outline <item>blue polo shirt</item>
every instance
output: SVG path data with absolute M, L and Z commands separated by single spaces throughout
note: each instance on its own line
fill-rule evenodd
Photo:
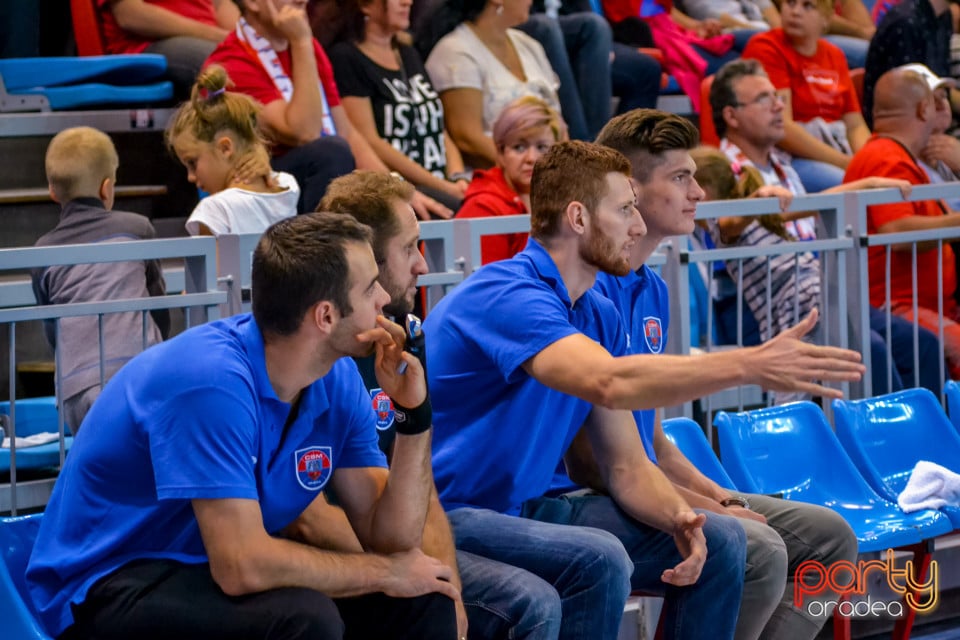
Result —
M 605 273 L 599 273 L 593 290 L 614 303 L 627 330 L 627 354 L 658 354 L 665 349 L 669 319 L 669 297 L 666 284 L 656 272 L 644 265 L 639 270 L 620 277 Z M 633 411 L 644 448 L 649 458 L 655 463 L 657 459 L 654 448 L 655 409 Z M 563 465 L 558 465 L 551 487 L 551 493 L 558 494 L 581 488 L 570 480 Z
M 262 335 L 251 315 L 241 315 L 196 327 L 135 357 L 109 382 L 89 413 L 53 490 L 27 570 L 28 587 L 47 632 L 56 637 L 73 622 L 71 604 L 83 602 L 92 583 L 137 558 L 164 558 L 191 564 L 208 561 L 191 504 L 192 499 L 246 498 L 259 502 L 266 531 L 275 536 L 301 513 L 320 492 L 336 468 L 386 466 L 378 447 L 374 412 L 354 362 L 348 358 L 338 360 L 327 375 L 303 390 L 296 418 L 287 425 L 292 406 L 278 399 L 267 376 Z
M 588 402 L 547 387 L 525 373 L 522 364 L 557 340 L 581 332 L 618 356 L 626 351 L 626 338 L 614 305 L 591 289 L 573 304 L 552 258 L 536 240 L 530 239 L 525 249 L 513 258 L 485 265 L 440 301 L 426 319 L 428 375 L 434 414 L 433 455 L 434 476 L 441 500 L 447 510 L 468 505 L 517 515 L 524 500 L 542 496 L 549 488 L 556 467 L 592 407 Z
M 659 354 L 665 351 L 669 321 L 669 295 L 666 283 L 655 271 L 644 265 L 640 269 L 625 276 L 619 277 L 604 273 L 598 274 L 595 289 L 615 304 L 628 331 L 628 352 L 632 354 Z M 653 462 L 657 461 L 654 449 L 654 435 L 655 409 L 633 411 L 648 458 Z

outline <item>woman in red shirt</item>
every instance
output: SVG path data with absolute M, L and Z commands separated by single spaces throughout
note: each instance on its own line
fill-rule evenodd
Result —
M 743 51 L 743 58 L 759 59 L 785 103 L 784 118 L 785 136 L 779 146 L 794 157 L 793 164 L 808 192 L 817 192 L 841 184 L 844 171 L 854 153 L 864 144 L 870 133 L 861 114 L 860 106 L 843 52 L 837 47 L 822 38 L 833 12 L 833 0 L 783 0 L 781 7 L 782 27 L 754 36 Z
M 457 218 L 471 218 L 528 214 L 530 210 L 530 183 L 535 162 L 555 143 L 567 139 L 567 129 L 559 113 L 541 99 L 533 96 L 523 96 L 505 107 L 493 125 L 492 136 L 496 151 L 496 166 L 489 170 L 476 170 L 458 214 Z M 482 264 L 513 257 L 526 246 L 528 233 L 484 236 L 481 241 Z

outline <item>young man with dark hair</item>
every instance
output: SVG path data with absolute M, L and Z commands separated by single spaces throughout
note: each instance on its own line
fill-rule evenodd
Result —
M 627 275 L 631 247 L 645 234 L 645 226 L 636 208 L 629 161 L 619 152 L 587 142 L 560 142 L 537 162 L 531 183 L 531 241 L 516 257 L 485 266 L 444 298 L 426 319 L 428 372 L 437 414 L 434 448 L 435 479 L 459 547 L 526 568 L 554 584 L 562 583 L 568 551 L 556 544 L 572 531 L 614 534 L 630 558 L 632 588 L 665 593 L 668 635 L 684 638 L 732 638 L 740 602 L 746 550 L 744 531 L 735 518 L 696 514 L 665 476 L 647 459 L 630 410 L 680 402 L 736 384 L 755 383 L 774 388 L 823 390 L 809 381 L 814 368 L 830 380 L 856 379 L 861 371 L 855 353 L 806 345 L 797 339 L 811 324 L 736 357 L 713 353 L 699 358 L 629 355 L 625 331 L 615 306 L 592 289 L 598 271 Z M 571 466 L 571 477 L 587 485 L 587 474 L 594 470 L 608 494 L 556 495 L 550 492 L 555 470 L 578 431 L 591 445 L 595 467 Z M 604 599 L 604 613 L 564 607 L 562 638 L 613 638 L 618 629 L 603 622 L 623 605 L 624 590 L 611 589 Z
M 48 633 L 65 638 L 133 637 L 198 639 L 247 637 L 312 639 L 349 637 L 456 638 L 455 599 L 451 568 L 420 551 L 428 503 L 433 490 L 429 451 L 431 415 L 422 366 L 404 350 L 403 330 L 379 315 L 389 298 L 379 284 L 368 228 L 345 215 L 316 214 L 285 219 L 266 230 L 253 258 L 253 312 L 202 325 L 145 352 L 121 370 L 95 404 L 55 486 L 26 574 L 34 604 Z M 389 474 L 377 445 L 375 417 L 351 356 L 364 356 L 376 351 L 378 381 L 406 419 L 398 433 Z M 364 551 L 331 550 L 321 489 L 333 488 Z
M 747 557 L 743 595 L 735 638 L 742 640 L 763 638 L 813 639 L 827 618 L 813 618 L 792 604 L 794 570 L 802 561 L 817 560 L 827 566 L 840 561 L 856 561 L 858 543 L 852 531 L 839 515 L 825 508 L 758 495 L 741 495 L 725 490 L 699 472 L 665 436 L 660 423 L 660 412 L 652 408 L 633 412 L 646 452 L 691 506 L 712 513 L 737 517 L 747 535 Z M 630 273 L 619 277 L 603 272 L 597 275 L 597 289 L 616 304 L 629 335 L 632 354 L 661 353 L 649 340 L 650 330 L 657 335 L 656 345 L 666 344 L 669 321 L 669 296 L 663 279 L 643 264 L 665 238 L 692 233 L 697 204 L 705 195 L 694 177 L 696 165 L 688 152 L 698 144 L 698 133 L 688 120 L 656 110 L 636 110 L 613 119 L 601 132 L 597 141 L 623 152 L 631 161 L 641 215 L 648 232 L 630 248 Z M 734 356 L 749 358 L 749 353 L 738 351 Z M 685 381 L 695 384 L 697 375 Z

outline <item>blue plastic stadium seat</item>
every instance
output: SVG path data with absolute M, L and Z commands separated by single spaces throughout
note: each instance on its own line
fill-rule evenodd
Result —
M 726 472 L 714 453 L 700 425 L 691 419 L 682 417 L 663 420 L 662 425 L 665 436 L 678 447 L 684 455 L 699 471 L 722 487 L 735 491 L 736 487 L 730 477 Z
M 916 463 L 922 460 L 938 464 L 960 474 L 960 436 L 950 422 L 937 399 L 927 388 L 914 388 L 872 398 L 853 401 L 834 400 L 833 404 L 837 436 L 861 473 L 875 491 L 888 500 L 895 501 L 904 488 Z M 950 506 L 941 509 L 949 518 L 955 528 L 960 528 L 960 507 Z
M 16 436 L 23 437 L 44 432 L 58 432 L 58 413 L 55 397 L 17 399 L 16 403 Z M 16 452 L 17 469 L 42 469 L 60 466 L 60 447 L 59 440 L 42 445 L 18 448 Z M 0 448 L 0 473 L 10 472 L 11 457 L 9 448 Z M 10 415 L 10 401 L 0 402 L 0 414 Z M 73 440 L 73 436 L 65 436 L 65 449 L 69 450 Z M 6 436 L 11 437 L 12 433 L 8 432 Z
M 40 624 L 25 585 L 25 574 L 28 560 L 34 544 L 41 521 L 41 514 L 20 517 L 0 518 L 0 555 L 3 559 L 0 563 L 0 629 L 5 640 L 49 640 L 50 638 L 43 630 Z
M 714 418 L 719 436 L 723 465 L 736 486 L 742 490 L 767 494 L 781 493 L 784 498 L 827 506 L 842 515 L 856 533 L 861 553 L 911 545 L 950 532 L 953 528 L 948 518 L 937 510 L 905 515 L 897 505 L 881 497 L 868 485 L 844 451 L 819 407 L 809 401 L 734 414 L 721 412 Z
M 944 389 L 948 414 L 951 421 L 958 432 L 960 432 L 960 384 L 952 380 L 948 380 L 945 384 Z

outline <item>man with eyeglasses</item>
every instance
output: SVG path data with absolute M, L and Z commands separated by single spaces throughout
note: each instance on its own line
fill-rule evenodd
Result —
M 797 174 L 789 163 L 789 156 L 778 150 L 775 145 L 784 137 L 783 103 L 759 62 L 747 58 L 726 63 L 718 72 L 711 87 L 710 101 L 715 128 L 721 140 L 720 147 L 734 165 L 757 167 L 767 185 L 783 186 L 798 197 L 807 193 Z M 885 337 L 887 330 L 887 314 L 872 306 L 870 312 L 873 391 L 878 394 L 899 390 L 907 386 L 922 386 L 936 393 L 941 391 L 939 352 L 936 335 L 920 327 L 918 338 L 919 368 L 914 368 L 912 323 L 896 316 L 891 316 L 889 346 Z M 905 181 L 870 177 L 826 189 L 823 193 L 893 186 L 909 191 Z M 790 231 L 799 241 L 816 239 L 815 217 L 792 219 L 788 224 Z M 887 375 L 888 349 L 892 356 L 894 367 Z

